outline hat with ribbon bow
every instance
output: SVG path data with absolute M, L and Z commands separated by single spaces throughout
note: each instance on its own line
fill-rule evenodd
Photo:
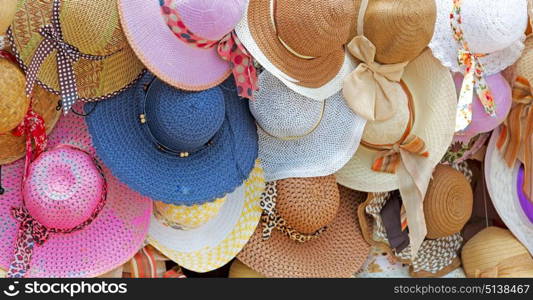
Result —
M 237 84 L 239 97 L 253 98 L 253 93 L 257 88 L 257 79 L 252 57 L 240 42 L 233 30 L 242 17 L 247 0 L 119 0 L 119 7 L 121 20 L 125 33 L 136 54 L 149 70 L 166 83 L 175 87 L 187 90 L 196 91 L 208 89 L 218 85 L 232 73 Z
M 19 160 L 3 167 L 2 181 L 5 193 L 0 196 L 0 215 L 3 221 L 3 230 L 0 236 L 0 267 L 9 271 L 12 277 L 95 277 L 110 271 L 128 261 L 142 246 L 147 234 L 152 208 L 152 200 L 141 196 L 116 179 L 95 155 L 95 150 L 83 118 L 72 113 L 61 118 L 53 132 L 48 137 L 48 145 L 52 150 L 45 151 L 30 164 L 26 173 L 25 160 Z
M 360 62 L 356 69 L 349 75 L 344 78 L 343 95 L 351 109 L 369 121 L 382 121 L 392 117 L 396 108 L 396 100 L 403 92 L 399 84 L 405 67 L 409 60 L 413 59 L 421 53 L 428 44 L 433 32 L 433 21 L 436 15 L 434 2 L 416 0 L 387 2 L 362 0 L 359 7 L 359 13 L 356 24 L 356 35 L 347 45 L 348 52 Z M 409 20 L 403 19 L 408 15 Z M 409 10 L 409 14 L 404 13 Z M 411 12 L 415 12 L 414 16 Z
M 76 101 L 97 101 L 116 95 L 138 78 L 144 68 L 129 46 L 120 26 L 116 2 L 112 0 L 83 1 L 79 0 L 54 0 L 50 1 L 24 0 L 18 2 L 17 12 L 12 24 L 10 37 L 13 50 L 27 76 L 26 91 L 27 95 L 32 95 L 36 85 L 40 85 L 49 91 L 59 95 L 64 112 L 67 113 Z
M 467 242 L 464 246 L 461 253 L 463 266 L 468 278 L 529 278 L 533 277 L 533 257 L 518 240 L 514 237 L 510 231 L 496 227 L 487 227 L 478 233 Z
M 58 98 L 54 95 L 37 86 L 34 94 L 31 98 L 27 97 L 24 91 L 25 77 L 19 68 L 14 57 L 9 53 L 5 51 L 0 51 L 0 91 L 2 95 L 0 98 L 0 165 L 8 164 L 16 160 L 21 158 L 26 154 L 30 155 L 35 147 L 36 152 L 36 156 L 46 148 L 46 135 L 51 132 L 60 116 L 60 112 L 56 109 Z
M 457 116 L 456 131 L 463 131 L 472 121 L 472 105 L 474 92 L 477 94 L 486 114 L 492 117 L 496 117 L 496 108 L 491 88 L 484 77 L 501 71 L 515 62 L 520 56 L 524 47 L 525 31 L 528 19 L 527 8 L 527 0 L 512 0 L 508 1 L 490 0 L 473 0 L 469 1 L 457 0 L 437 0 L 437 19 L 434 36 L 429 46 L 432 50 L 435 57 L 439 59 L 443 65 L 455 72 L 460 72 L 464 74 L 464 78 L 457 107 Z
M 260 205 L 263 210 L 260 224 L 244 248 L 237 256 L 240 261 L 254 270 L 268 277 L 350 277 L 361 267 L 369 252 L 369 246 L 363 239 L 357 224 L 357 207 L 365 194 L 340 187 L 336 184 L 334 174 L 324 177 L 283 179 L 273 182 L 267 182 L 266 189 L 261 198 Z
M 408 221 L 411 225 L 410 230 L 410 239 L 414 254 L 426 235 L 426 229 L 422 204 L 433 169 L 441 159 L 452 141 L 454 130 L 454 118 L 456 103 L 456 93 L 452 77 L 448 70 L 440 65 L 430 52 L 427 50 L 406 66 L 400 84 L 404 92 L 402 96 L 397 98 L 397 109 L 393 117 L 385 121 L 369 121 L 366 125 L 361 144 L 354 156 L 341 170 L 336 173 L 338 182 L 342 185 L 356 190 L 372 192 L 384 192 L 400 189 L 406 209 Z
M 317 100 L 323 100 L 332 96 L 341 90 L 343 78 L 353 70 L 355 64 L 343 48 L 350 36 L 351 19 L 355 19 L 354 0 L 308 1 L 278 0 L 249 0 L 247 4 L 247 9 L 242 19 L 236 28 L 236 32 L 245 47 L 262 66 L 293 90 L 307 97 Z

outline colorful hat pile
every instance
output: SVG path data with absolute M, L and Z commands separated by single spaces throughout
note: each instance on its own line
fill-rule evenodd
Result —
M 530 34 L 532 6 L 529 0 L 334 0 L 323 1 L 259 0 L 0 0 L 0 267 L 7 277 L 88 277 L 187 278 L 225 269 L 229 278 L 299 277 L 533 277 L 533 38 Z

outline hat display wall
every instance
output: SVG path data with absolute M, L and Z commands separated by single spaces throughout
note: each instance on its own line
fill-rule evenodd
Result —
M 390 118 L 394 115 L 396 108 L 396 100 L 403 92 L 399 83 L 408 61 L 413 59 L 417 56 L 426 48 L 433 33 L 434 21 L 436 17 L 436 10 L 434 1 L 415 0 L 403 1 L 377 1 L 361 0 L 359 8 L 359 14 L 355 25 L 357 34 L 347 45 L 348 52 L 360 62 L 356 69 L 344 79 L 343 94 L 351 109 L 369 121 L 382 121 Z
M 348 162 L 358 148 L 366 121 L 351 111 L 347 106 L 340 92 L 322 102 L 314 101 L 291 90 L 278 79 L 266 70 L 259 75 L 259 90 L 256 94 L 256 101 L 250 101 L 249 106 L 258 126 L 259 146 L 259 157 L 265 170 L 265 177 L 267 181 L 271 181 L 293 177 L 307 177 L 326 176 L 336 172 Z
M 100 162 L 107 185 L 107 195 L 104 206 L 90 225 L 71 233 L 49 232 L 48 239 L 41 245 L 34 245 L 30 268 L 25 277 L 94 277 L 110 271 L 128 261 L 142 246 L 147 233 L 152 207 L 152 201 L 129 189 L 115 178 L 107 168 Z M 93 211 L 95 203 L 81 200 L 90 199 L 97 181 L 81 175 L 89 173 L 95 175 L 85 167 L 81 168 L 76 157 L 61 152 L 59 157 L 48 157 L 44 153 L 38 158 L 43 163 L 35 162 L 35 180 L 27 187 L 32 194 L 25 197 L 26 205 L 33 203 L 27 210 L 44 226 L 71 227 Z M 2 181 L 5 192 L 0 198 L 0 218 L 2 226 L 0 237 L 0 267 L 7 269 L 12 261 L 19 222 L 11 216 L 12 207 L 21 207 L 23 199 L 21 192 L 24 167 L 24 160 L 19 160 L 13 163 L 2 167 Z M 70 113 L 61 119 L 47 141 L 51 150 L 59 145 L 70 145 L 87 152 L 92 156 L 95 152 L 83 118 Z M 50 163 L 49 168 L 44 168 L 45 161 Z M 57 213 L 60 208 L 62 213 Z
M 66 113 L 77 100 L 92 101 L 105 99 L 118 94 L 138 78 L 142 72 L 143 66 L 129 46 L 120 26 L 117 6 L 115 0 L 98 0 L 94 1 L 74 0 L 63 1 L 59 0 L 47 1 L 31 0 L 18 1 L 17 11 L 11 27 L 11 46 L 27 76 L 27 91 L 29 95 L 37 83 L 49 91 L 61 96 L 63 108 Z M 58 69 L 58 64 L 64 67 Z
M 202 0 L 198 1 L 184 0 L 163 0 L 159 1 L 127 0 L 120 0 L 119 5 L 122 26 L 129 41 L 136 54 L 152 73 L 165 82 L 175 87 L 187 90 L 203 90 L 216 86 L 222 82 L 233 72 L 240 89 L 239 94 L 250 99 L 255 88 L 256 77 L 252 58 L 240 43 L 233 31 L 234 27 L 240 21 L 245 10 L 247 0 L 220 0 L 216 1 Z M 159 46 L 153 48 L 154 43 Z
M 490 198 L 499 215 L 505 224 L 516 237 L 528 250 L 533 256 L 533 241 L 531 238 L 533 234 L 533 205 L 528 201 L 523 191 L 523 182 L 519 181 L 521 166 L 520 161 L 516 161 L 512 168 L 509 168 L 502 154 L 497 147 L 497 142 L 500 136 L 501 129 L 498 129 L 493 132 L 487 151 L 485 158 L 485 177 Z
M 322 100 L 329 98 L 341 90 L 343 78 L 354 69 L 355 65 L 350 56 L 344 49 L 344 45 L 348 40 L 350 33 L 350 20 L 354 20 L 356 14 L 353 1 L 344 0 L 324 1 L 257 0 L 252 0 L 247 2 L 247 9 L 242 19 L 235 29 L 237 35 L 250 54 L 267 70 L 279 79 L 291 89 L 311 99 Z
M 336 185 L 334 175 L 324 177 L 306 178 L 292 178 L 267 183 L 266 190 L 263 194 L 260 203 L 264 210 L 261 223 L 237 258 L 246 265 L 267 277 L 351 277 L 361 266 L 368 254 L 369 246 L 363 239 L 357 225 L 357 203 L 362 200 L 363 194 Z
M 517 239 L 507 230 L 495 227 L 487 227 L 476 235 L 465 244 L 462 250 L 462 259 L 464 269 L 468 277 L 483 278 L 529 278 L 533 277 L 533 257 Z
M 460 131 L 455 134 L 454 141 L 460 141 L 466 143 L 472 138 L 481 133 L 490 132 L 502 123 L 507 116 L 511 108 L 512 102 L 512 94 L 510 85 L 500 73 L 497 73 L 486 77 L 486 83 L 490 86 L 494 101 L 495 107 L 495 116 L 491 116 L 486 113 L 478 96 L 474 94 L 474 98 L 472 102 L 472 122 L 462 131 Z M 459 93 L 463 82 L 463 76 L 459 73 L 454 74 L 454 80 Z
M 258 152 L 256 127 L 250 114 L 247 102 L 239 99 L 233 79 L 230 78 L 219 86 L 200 92 L 188 92 L 174 88 L 157 79 L 154 75 L 147 72 L 134 86 L 118 96 L 100 103 L 84 106 L 87 112 L 93 110 L 86 119 L 90 131 L 99 156 L 119 179 L 138 192 L 155 200 L 177 205 L 193 205 L 213 201 L 233 191 L 245 181 L 253 168 Z
M 384 192 L 399 189 L 406 205 L 407 217 L 411 225 L 410 236 L 414 253 L 426 234 L 423 214 L 422 203 L 433 169 L 442 158 L 452 141 L 455 126 L 456 92 L 451 74 L 427 50 L 407 65 L 404 72 L 401 85 L 404 91 L 403 97 L 397 99 L 397 112 L 390 120 L 367 122 L 361 144 L 354 156 L 343 168 L 336 173 L 337 180 L 340 184 L 355 190 L 371 192 Z

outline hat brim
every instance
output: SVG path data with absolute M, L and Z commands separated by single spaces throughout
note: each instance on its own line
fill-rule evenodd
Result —
M 427 163 L 435 166 L 443 157 L 452 141 L 455 129 L 455 116 L 457 100 L 454 82 L 449 71 L 445 68 L 432 56 L 431 51 L 427 50 L 416 59 L 407 65 L 402 79 L 408 87 L 413 97 L 415 115 L 417 116 L 411 133 L 423 139 L 426 145 L 429 155 Z M 337 174 L 337 180 L 340 184 L 355 190 L 370 192 L 386 192 L 399 189 L 398 175 L 373 171 L 371 167 L 375 159 L 377 152 L 361 145 L 350 161 Z
M 231 261 L 244 246 L 254 231 L 259 221 L 261 214 L 261 209 L 258 204 L 260 196 L 264 189 L 263 172 L 258 163 L 244 184 L 228 195 L 218 215 L 200 227 L 190 230 L 181 230 L 166 226 L 153 216 L 151 222 L 147 241 L 169 258 L 182 267 L 195 272 L 208 272 L 218 268 Z
M 160 151 L 146 135 L 139 120 L 138 103 L 144 99 L 144 87 L 155 77 L 151 74 L 145 74 L 135 86 L 114 98 L 99 103 L 86 119 L 98 154 L 115 175 L 133 189 L 153 199 L 176 205 L 189 205 L 200 204 L 220 198 L 232 191 L 246 180 L 254 165 L 258 150 L 256 127 L 248 108 L 248 103 L 238 97 L 232 77 L 218 87 L 222 90 L 225 100 L 225 119 L 219 131 L 213 138 L 209 146 L 191 154 L 186 159 Z M 85 106 L 86 111 L 93 109 L 90 104 Z
M 133 50 L 146 67 L 159 78 L 172 86 L 182 89 L 195 91 L 204 90 L 216 86 L 225 80 L 231 73 L 230 65 L 218 55 L 216 47 L 208 49 L 201 49 L 194 46 L 188 45 L 177 38 L 164 21 L 158 1 L 130 0 L 119 0 L 119 12 L 123 30 Z
M 272 236 L 267 240 L 262 239 L 262 227 L 260 223 L 250 240 L 237 256 L 239 260 L 252 269 L 268 277 L 310 277 L 314 278 L 333 277 L 352 277 L 362 265 L 368 256 L 370 247 L 365 241 L 358 226 L 357 208 L 358 204 L 366 195 L 340 187 L 341 200 L 337 215 L 324 232 L 317 238 L 304 243 L 298 243 L 277 230 L 272 230 Z
M 493 131 L 491 139 L 489 142 L 485 159 L 485 177 L 487 181 L 487 188 L 493 204 L 498 214 L 509 229 L 528 250 L 533 256 L 533 225 L 525 214 L 521 206 L 518 196 L 517 185 L 518 175 L 520 168 L 520 164 L 516 163 L 513 168 L 509 168 L 496 146 L 497 141 L 500 134 L 500 128 Z
M 317 100 L 323 100 L 330 97 L 341 90 L 344 77 L 354 70 L 356 65 L 352 60 L 349 54 L 342 50 L 342 58 L 337 63 L 336 70 L 333 74 L 326 76 L 321 69 L 329 63 L 323 61 L 324 66 L 318 67 L 310 63 L 314 60 L 309 60 L 298 58 L 287 50 L 279 41 L 270 25 L 271 23 L 269 15 L 263 16 L 268 18 L 267 23 L 263 24 L 258 20 L 256 24 L 265 30 L 260 35 L 252 33 L 252 25 L 250 15 L 250 6 L 262 1 L 249 1 L 248 6 L 247 13 L 245 13 L 240 23 L 236 26 L 235 30 L 242 43 L 252 55 L 264 68 L 277 77 L 291 89 L 307 97 Z M 309 87 L 302 83 L 302 79 L 313 78 L 310 76 L 319 76 L 321 80 L 321 84 Z M 266 43 L 270 43 L 280 52 L 270 53 L 269 48 L 264 48 Z M 296 76 L 287 69 L 292 67 L 304 70 Z M 273 57 L 276 57 L 277 64 L 274 62 Z
M 49 239 L 42 245 L 34 248 L 28 277 L 95 277 L 105 273 L 127 262 L 142 246 L 147 233 L 152 209 L 152 200 L 142 196 L 130 189 L 116 178 L 112 176 L 109 170 L 102 164 L 108 188 L 106 205 L 95 220 L 87 227 L 74 233 L 64 234 L 51 234 Z M 24 159 L 2 167 L 3 183 L 6 192 L 0 196 L 0 218 L 1 222 L 0 247 L 0 267 L 8 269 L 13 257 L 15 242 L 19 224 L 11 215 L 11 208 L 22 206 L 21 186 L 24 167 Z M 94 155 L 95 152 L 83 118 L 71 113 L 62 117 L 53 133 L 49 137 L 48 142 L 49 148 L 62 144 L 68 144 L 76 146 Z
M 39 86 L 36 86 L 34 90 L 32 109 L 42 117 L 44 121 L 47 134 L 51 132 L 55 126 L 61 115 L 61 111 L 56 110 L 59 98 L 53 94 L 48 92 Z M 15 136 L 9 133 L 0 135 L 0 165 L 3 165 L 11 163 L 23 157 L 26 152 L 26 136 Z

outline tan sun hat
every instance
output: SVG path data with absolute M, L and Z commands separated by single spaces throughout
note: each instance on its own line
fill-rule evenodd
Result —
M 488 227 L 478 233 L 465 244 L 462 250 L 462 257 L 463 267 L 468 277 L 485 278 L 529 278 L 533 277 L 533 258 L 526 248 L 514 237 L 510 231 L 496 227 Z
M 401 86 L 404 91 L 402 97 L 397 98 L 396 113 L 389 120 L 368 122 L 365 128 L 361 144 L 353 158 L 336 174 L 340 184 L 355 190 L 370 192 L 385 192 L 400 189 L 405 206 L 410 227 L 410 239 L 413 246 L 413 254 L 416 254 L 419 245 L 427 233 L 423 214 L 422 203 L 434 168 L 446 152 L 453 139 L 455 127 L 455 115 L 457 99 L 454 83 L 450 72 L 444 67 L 427 50 L 406 66 L 401 81 Z
M 335 177 L 332 175 L 324 177 L 304 178 L 291 178 L 268 183 L 260 203 L 264 210 L 261 223 L 248 243 L 236 258 L 254 270 L 268 277 L 351 277 L 363 264 L 369 253 L 369 245 L 365 242 L 357 225 L 357 212 L 358 200 L 362 201 L 365 195 L 345 188 L 339 188 L 335 181 Z
M 449 166 L 440 164 L 436 167 L 429 185 L 424 202 L 424 211 L 427 227 L 427 238 L 434 239 L 451 235 L 460 232 L 466 223 L 471 218 L 473 207 L 473 192 L 470 184 L 465 176 L 460 172 Z
M 63 1 L 57 0 L 46 1 L 32 0 L 20 0 L 11 29 L 12 48 L 27 75 L 29 86 L 33 83 L 31 79 L 33 74 L 38 82 L 48 90 L 62 95 L 63 107 L 67 110 L 76 100 L 89 101 L 101 100 L 116 95 L 135 81 L 143 71 L 143 66 L 131 49 L 121 29 L 116 0 L 96 0 L 92 1 L 78 0 Z M 60 88 L 58 69 L 58 62 L 65 66 L 63 88 Z M 46 39 L 38 32 L 43 29 L 50 38 Z M 69 61 L 72 61 L 72 75 L 68 71 Z M 42 63 L 38 65 L 40 56 L 44 56 Z M 74 88 L 69 85 L 69 81 L 74 81 Z M 63 50 L 58 52 L 58 48 Z
M 1 36 L 5 34 L 13 19 L 16 10 L 17 4 L 17 0 L 0 0 L 0 36 Z
M 263 275 L 253 270 L 247 266 L 237 259 L 235 259 L 230 268 L 229 273 L 229 278 L 266 278 Z

